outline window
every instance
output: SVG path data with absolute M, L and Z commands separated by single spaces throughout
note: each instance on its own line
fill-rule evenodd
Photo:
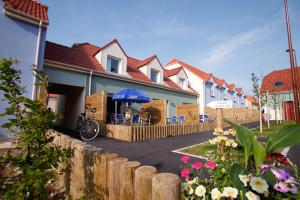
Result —
M 284 83 L 282 82 L 275 82 L 274 85 L 275 87 L 279 87 L 284 85 Z
M 210 96 L 214 96 L 213 97 L 215 96 L 215 91 L 214 87 L 211 87 L 210 90 Z
M 232 97 L 232 98 L 235 103 L 237 101 L 237 97 L 235 96 Z
M 179 78 L 179 83 L 178 84 L 182 89 L 186 89 L 185 86 L 185 79 L 181 78 Z
M 120 69 L 119 71 L 120 65 L 120 60 L 115 58 L 109 57 L 107 59 L 107 68 L 109 72 L 118 73 L 119 73 Z
M 159 77 L 160 79 L 159 75 L 159 71 L 154 69 L 151 69 L 150 73 L 150 77 L 153 82 L 159 83 Z
M 220 100 L 224 100 L 225 98 L 225 92 L 224 91 L 220 91 Z

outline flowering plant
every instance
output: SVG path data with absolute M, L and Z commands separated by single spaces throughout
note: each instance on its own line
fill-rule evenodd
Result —
M 182 193 L 185 199 L 246 199 L 250 200 L 259 199 L 300 199 L 298 191 L 299 187 L 299 179 L 297 170 L 297 166 L 293 165 L 285 156 L 279 153 L 282 148 L 290 146 L 300 141 L 300 135 L 295 133 L 300 131 L 300 126 L 287 126 L 275 131 L 272 135 L 268 136 L 266 144 L 260 143 L 252 133 L 246 128 L 232 123 L 233 129 L 226 131 L 217 128 L 214 133 L 215 137 L 208 142 L 212 145 L 216 145 L 217 149 L 214 155 L 206 163 L 197 162 L 191 162 L 188 156 L 183 156 L 182 159 L 184 165 L 181 171 L 181 176 L 184 180 L 182 187 Z

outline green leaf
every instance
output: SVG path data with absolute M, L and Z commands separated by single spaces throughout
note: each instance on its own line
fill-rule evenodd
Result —
M 293 125 L 285 125 L 278 129 L 274 131 L 268 136 L 267 147 L 267 152 L 273 151 L 277 149 L 291 146 L 300 142 L 300 126 L 298 125 Z
M 236 131 L 237 140 L 239 144 L 243 146 L 244 150 L 244 157 L 245 169 L 246 169 L 248 165 L 248 161 L 251 154 L 251 151 L 253 143 L 252 134 L 250 130 L 240 125 L 234 124 L 232 124 L 233 127 Z
M 235 163 L 234 163 L 231 168 L 230 173 L 230 177 L 235 188 L 238 188 L 236 189 L 240 190 L 244 188 L 244 186 L 239 177 L 240 174 L 243 174 L 244 169 L 242 168 L 244 167 L 239 164 Z
M 276 177 L 272 172 L 268 171 L 269 172 L 265 172 L 261 177 L 266 180 L 269 185 L 275 185 L 277 181 L 277 178 Z
M 260 142 L 257 141 L 253 135 L 252 136 L 252 144 L 253 142 L 252 150 L 254 158 L 256 170 L 256 174 L 258 175 L 260 171 L 259 166 L 260 168 L 260 165 L 264 162 L 266 155 L 266 151 L 265 149 Z

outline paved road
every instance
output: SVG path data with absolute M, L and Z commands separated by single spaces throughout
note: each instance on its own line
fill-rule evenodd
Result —
M 179 172 L 180 159 L 182 155 L 171 152 L 174 150 L 178 149 L 203 142 L 213 137 L 212 132 L 207 132 L 203 133 L 198 133 L 187 135 L 172 137 L 165 138 L 131 143 L 112 139 L 108 138 L 98 138 L 88 143 L 103 149 L 105 151 L 113 152 L 117 153 L 122 156 L 126 157 L 130 160 L 136 160 L 140 162 L 144 165 L 150 165 L 154 166 L 161 172 L 170 172 L 178 174 Z M 252 123 L 247 125 L 249 128 L 256 127 L 258 123 Z M 194 157 L 193 160 L 197 160 Z

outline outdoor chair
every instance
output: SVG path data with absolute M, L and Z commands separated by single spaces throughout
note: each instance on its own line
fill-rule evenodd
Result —
M 185 120 L 185 116 L 181 115 L 178 117 L 178 121 L 180 124 L 184 124 Z
M 215 119 L 212 115 L 209 114 L 207 115 L 208 119 L 209 122 L 214 122 L 215 120 Z
M 133 115 L 131 121 L 132 126 L 133 125 L 141 123 L 140 122 L 140 117 L 137 113 L 136 115 Z
M 172 115 L 170 119 L 169 117 L 169 123 L 172 124 L 176 124 L 177 122 L 177 117 L 174 115 L 173 117 Z
M 115 118 L 115 124 L 125 124 L 126 120 L 124 116 L 122 115 L 124 114 L 116 114 L 114 120 Z
M 208 122 L 209 120 L 208 116 L 205 114 L 200 114 L 199 117 L 199 121 L 205 123 L 203 122 Z
M 142 124 L 144 125 L 147 124 L 145 125 L 150 125 L 151 123 L 151 114 L 147 114 L 146 119 L 145 117 L 142 121 Z

